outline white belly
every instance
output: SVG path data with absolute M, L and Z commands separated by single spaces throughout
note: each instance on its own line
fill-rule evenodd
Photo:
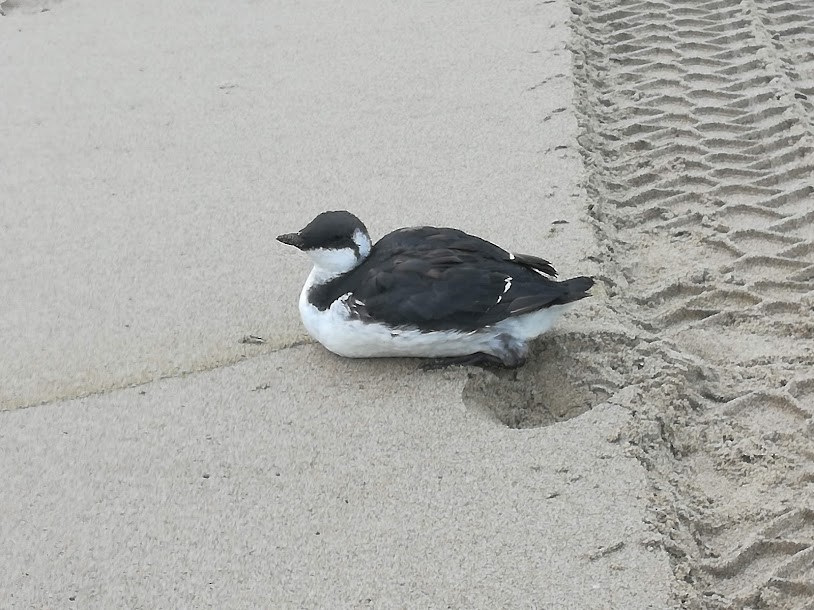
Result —
M 556 305 L 530 313 L 505 319 L 494 325 L 495 331 L 499 333 L 506 333 L 515 339 L 520 342 L 526 342 L 541 335 L 550 329 L 569 305 Z
M 488 346 L 489 340 L 480 333 L 436 332 L 426 333 L 411 329 L 401 330 L 392 330 L 380 324 L 363 322 L 350 318 L 344 305 L 337 300 L 327 311 L 320 311 L 309 303 L 301 304 L 300 311 L 303 322 L 310 335 L 329 350 L 341 356 L 357 358 L 370 357 L 446 357 L 473 354 L 485 350 Z
M 468 355 L 481 352 L 501 357 L 506 348 L 507 339 L 511 337 L 511 343 L 523 346 L 531 339 L 548 330 L 562 311 L 562 305 L 501 321 L 490 328 L 469 332 L 445 331 L 422 332 L 414 329 L 390 329 L 381 324 L 363 322 L 350 316 L 347 308 L 341 299 L 334 302 L 328 310 L 320 311 L 307 301 L 307 288 L 300 296 L 299 309 L 304 326 L 311 336 L 329 350 L 341 356 L 354 358 L 377 357 L 414 357 L 437 358 Z

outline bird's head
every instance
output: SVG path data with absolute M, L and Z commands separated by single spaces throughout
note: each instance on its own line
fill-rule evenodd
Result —
M 347 272 L 359 265 L 369 255 L 372 244 L 366 227 L 356 216 L 346 211 L 329 211 L 320 214 L 298 232 L 279 235 L 276 239 L 282 243 L 296 247 L 306 253 L 313 261 L 315 270 L 323 281 L 327 280 Z

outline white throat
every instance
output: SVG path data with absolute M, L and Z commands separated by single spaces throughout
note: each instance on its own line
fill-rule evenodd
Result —
M 359 252 L 351 248 L 335 249 L 327 249 L 323 248 L 308 250 L 307 253 L 315 264 L 307 281 L 310 286 L 322 284 L 340 275 L 347 273 L 356 267 L 369 255 L 371 247 L 371 241 L 368 235 L 361 230 L 357 230 L 353 236 L 353 240 Z

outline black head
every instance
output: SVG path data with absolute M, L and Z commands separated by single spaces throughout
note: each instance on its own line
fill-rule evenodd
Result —
M 359 244 L 353 238 L 360 231 L 368 239 L 368 233 L 366 227 L 356 216 L 346 211 L 330 211 L 321 213 L 297 233 L 278 235 L 277 240 L 285 244 L 294 246 L 304 251 L 320 249 L 335 250 L 350 248 L 359 253 Z

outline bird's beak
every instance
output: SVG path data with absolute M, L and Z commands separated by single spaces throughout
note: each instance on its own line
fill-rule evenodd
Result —
M 291 233 L 279 235 L 276 239 L 280 242 L 284 244 L 293 246 L 301 249 L 303 245 L 303 241 L 299 233 Z

